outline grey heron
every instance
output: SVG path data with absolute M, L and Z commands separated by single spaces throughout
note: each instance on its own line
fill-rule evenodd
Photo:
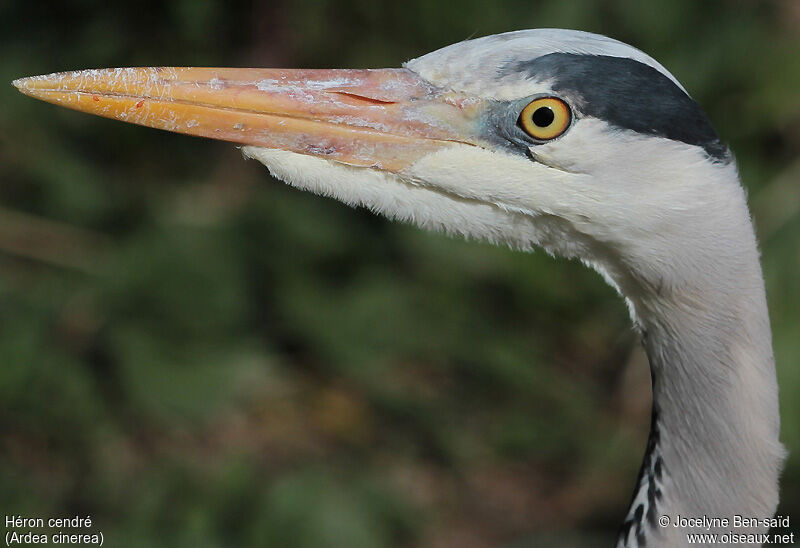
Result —
M 540 247 L 553 254 L 578 259 L 598 271 L 625 299 L 650 361 L 653 392 L 651 431 L 632 501 L 616 546 L 686 546 L 688 533 L 741 534 L 736 545 L 761 545 L 778 502 L 778 481 L 785 453 L 779 439 L 778 393 L 766 300 L 755 235 L 734 158 L 701 109 L 672 74 L 645 53 L 613 39 L 580 31 L 536 28 L 460 42 L 412 60 L 397 69 L 325 70 L 193 68 L 131 68 L 75 71 L 20 79 L 13 84 L 27 95 L 78 110 L 143 125 L 244 144 L 244 155 L 264 163 L 274 176 L 294 186 L 426 228 L 486 240 L 524 250 Z M 754 520 L 735 529 L 734 515 Z

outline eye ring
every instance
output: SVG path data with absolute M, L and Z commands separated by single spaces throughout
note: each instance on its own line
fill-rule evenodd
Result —
M 572 120 L 572 116 L 569 106 L 563 101 L 555 97 L 543 97 L 532 101 L 521 112 L 518 121 L 519 127 L 535 140 L 546 141 L 551 140 L 563 134 L 568 128 Z

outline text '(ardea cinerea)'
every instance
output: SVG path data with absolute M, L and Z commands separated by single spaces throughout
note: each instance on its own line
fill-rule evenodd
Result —
M 408 62 L 402 68 L 371 70 L 303 70 L 206 68 L 130 68 L 66 72 L 14 81 L 24 94 L 74 109 L 147 126 L 244 144 L 244 154 L 265 164 L 274 176 L 295 186 L 425 228 L 502 243 L 525 251 L 538 246 L 555 255 L 579 259 L 596 270 L 624 297 L 650 360 L 653 391 L 652 429 L 633 498 L 616 546 L 685 546 L 687 532 L 726 533 L 732 528 L 698 520 L 739 516 L 756 521 L 733 532 L 743 535 L 737 545 L 761 546 L 778 502 L 778 480 L 785 453 L 779 441 L 778 393 L 765 294 L 755 235 L 734 159 L 696 102 L 667 70 L 643 52 L 607 37 L 576 31 L 537 28 L 460 42 Z M 662 526 L 661 517 L 690 519 L 687 527 Z

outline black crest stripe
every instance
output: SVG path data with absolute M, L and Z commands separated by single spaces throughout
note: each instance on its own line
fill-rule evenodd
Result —
M 550 82 L 553 91 L 577 99 L 579 111 L 586 115 L 602 119 L 617 127 L 645 134 L 655 135 L 702 147 L 709 156 L 718 161 L 726 161 L 730 158 L 728 148 L 719 138 L 706 115 L 697 103 L 669 78 L 653 67 L 629 58 L 581 54 L 553 53 L 528 61 L 510 63 L 500 68 L 498 74 L 523 73 L 531 79 Z

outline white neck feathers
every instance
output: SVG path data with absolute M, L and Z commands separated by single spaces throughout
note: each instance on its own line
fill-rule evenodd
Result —
M 685 546 L 688 533 L 727 532 L 765 534 L 767 527 L 736 528 L 732 526 L 672 527 L 678 518 L 725 518 L 732 524 L 735 516 L 763 519 L 773 516 L 778 502 L 778 480 L 785 453 L 779 441 L 778 394 L 764 286 L 752 227 L 742 193 L 737 185 L 740 207 L 727 208 L 727 222 L 720 219 L 715 235 L 725 234 L 726 240 L 701 246 L 705 264 L 694 270 L 694 275 L 646 293 L 639 292 L 631 299 L 650 362 L 653 381 L 653 429 L 634 498 L 617 546 Z M 664 528 L 657 520 L 668 515 L 671 524 Z

